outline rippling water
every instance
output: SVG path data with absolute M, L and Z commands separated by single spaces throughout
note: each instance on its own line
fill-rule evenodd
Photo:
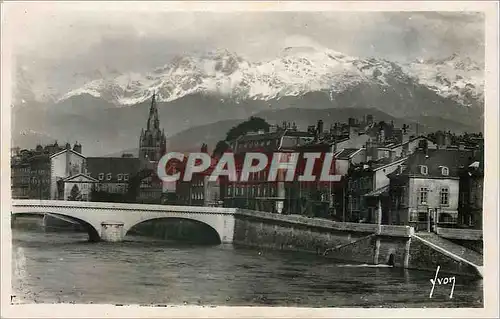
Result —
M 86 234 L 64 233 L 45 233 L 29 231 L 13 230 L 13 289 L 14 299 L 26 302 L 51 303 L 167 304 L 291 306 L 310 307 L 483 307 L 482 281 L 458 276 L 452 300 L 449 297 L 451 286 L 436 286 L 433 298 L 429 298 L 433 273 L 367 265 L 341 263 L 312 255 L 271 251 L 261 251 L 222 245 L 218 246 L 194 246 L 129 236 L 121 243 L 88 243 Z

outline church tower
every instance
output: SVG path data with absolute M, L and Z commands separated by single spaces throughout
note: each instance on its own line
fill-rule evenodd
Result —
M 160 159 L 166 152 L 166 138 L 163 130 L 160 130 L 160 126 L 156 101 L 156 93 L 154 93 L 152 99 L 146 130 L 142 129 L 141 132 L 139 150 L 140 169 L 148 168 L 156 170 L 156 165 Z

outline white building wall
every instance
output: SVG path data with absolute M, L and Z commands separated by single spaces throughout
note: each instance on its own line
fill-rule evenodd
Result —
M 388 185 L 390 184 L 390 180 L 387 176 L 387 175 L 392 173 L 404 162 L 402 161 L 397 161 L 393 163 L 375 171 L 374 179 L 373 181 L 374 185 L 374 190 Z
M 77 155 L 70 151 L 66 150 L 66 151 L 59 154 L 51 158 L 51 189 L 50 193 L 51 195 L 51 199 L 57 199 L 57 181 L 77 174 L 84 172 L 85 160 L 83 157 Z M 67 156 L 68 151 L 69 155 Z
M 335 163 L 335 174 L 338 175 L 347 175 L 348 170 L 349 166 L 349 161 L 347 160 L 341 159 L 343 160 L 336 160 Z
M 420 205 L 418 202 L 420 188 L 428 188 L 427 204 L 428 208 L 440 208 L 440 192 L 442 188 L 448 188 L 449 192 L 449 205 L 445 207 L 442 207 L 442 211 L 457 212 L 458 207 L 459 189 L 459 179 L 421 178 L 410 178 L 409 185 L 409 207 L 416 209 Z
M 82 196 L 82 201 L 89 201 L 92 188 L 93 182 L 88 181 L 88 179 L 82 176 L 81 176 L 69 181 L 65 182 L 64 187 L 64 200 L 68 200 L 69 196 L 70 198 L 72 188 L 73 188 L 76 184 L 79 189 L 80 193 Z

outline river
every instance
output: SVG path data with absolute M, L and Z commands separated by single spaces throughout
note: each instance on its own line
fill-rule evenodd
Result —
M 99 304 L 165 304 L 257 306 L 334 307 L 483 307 L 482 280 L 457 276 L 452 300 L 449 298 L 451 286 L 436 286 L 432 298 L 428 298 L 432 287 L 430 281 L 435 273 L 341 262 L 306 254 L 271 251 L 262 251 L 225 245 L 213 246 L 189 245 L 145 238 L 127 236 L 124 243 L 89 243 L 85 233 L 50 233 L 13 229 L 13 298 L 15 302 Z

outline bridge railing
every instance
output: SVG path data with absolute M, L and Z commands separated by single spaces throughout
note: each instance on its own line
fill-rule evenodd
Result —
M 69 208 L 107 209 L 145 211 L 156 211 L 163 212 L 167 211 L 172 212 L 200 213 L 219 214 L 235 214 L 236 208 L 209 207 L 197 206 L 158 205 L 146 204 L 124 203 L 96 202 L 73 201 L 51 200 L 13 200 L 11 205 L 18 207 L 46 207 Z

